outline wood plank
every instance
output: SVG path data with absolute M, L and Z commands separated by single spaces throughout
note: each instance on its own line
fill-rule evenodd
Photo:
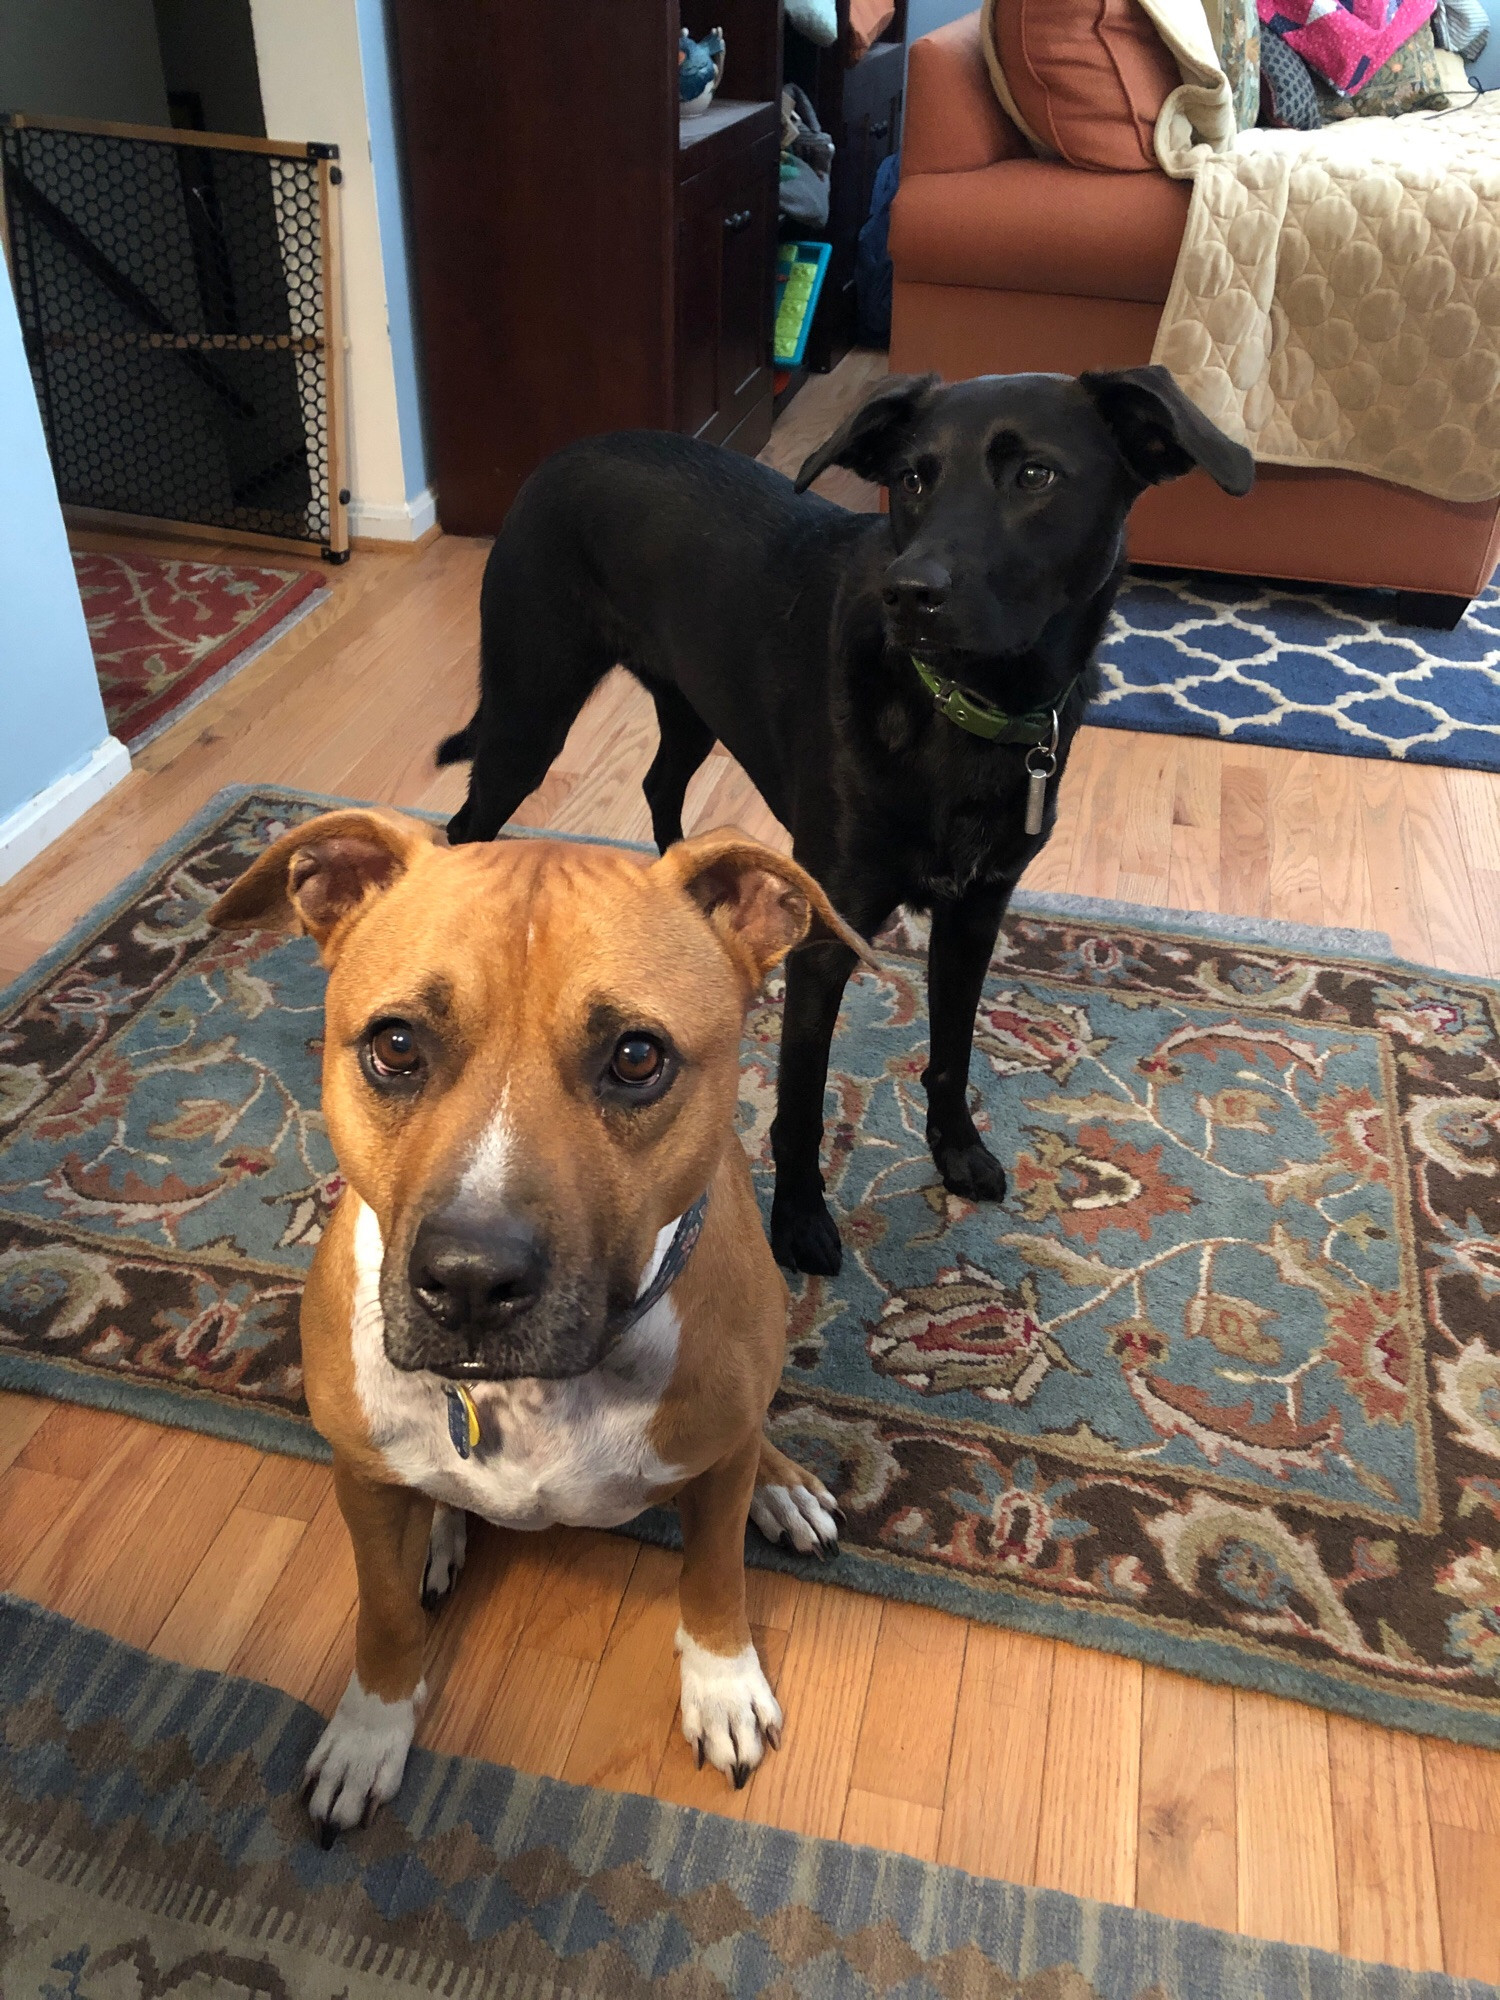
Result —
M 1232 1691 L 1149 1666 L 1144 1670 L 1141 1745 L 1139 1845 L 1136 1896 L 1138 1906 L 1166 1916 L 1228 1930 L 1236 1928 L 1237 1895 L 1234 1698 Z
M 808 1590 L 800 1600 L 782 1664 L 777 1693 L 785 1714 L 783 1750 L 764 1762 L 751 1781 L 748 1812 L 755 1820 L 807 1834 L 838 1837 L 881 1625 L 881 1601 L 829 1586 Z
M 1271 859 L 1270 811 L 1266 771 L 1246 747 L 1224 752 L 1220 783 L 1220 844 L 1219 861 L 1220 907 L 1241 915 L 1264 915 L 1267 909 Z
M 81 1576 L 53 1597 L 54 1608 L 137 1646 L 147 1647 L 197 1569 L 252 1476 L 256 1454 L 243 1446 L 193 1433 L 173 1442 L 170 1479 L 157 1489 L 158 1503 L 114 1522 L 110 1540 L 111 1556 L 98 1573 Z
M 248 1510 L 303 1522 L 311 1521 L 332 1492 L 332 1467 L 321 1462 L 275 1454 L 265 1454 L 243 1495 L 241 1505 Z
M 58 1610 L 84 1603 L 117 1554 L 122 1534 L 128 1534 L 140 1518 L 153 1515 L 170 1489 L 188 1440 L 185 1433 L 162 1433 L 149 1425 L 122 1424 L 117 1441 L 103 1454 L 89 1477 L 75 1482 L 74 1496 L 23 1556 L 11 1582 L 17 1593 Z
M 916 1804 L 906 1800 L 853 1788 L 848 1792 L 840 1837 L 847 1842 L 908 1854 L 929 1862 L 937 1861 L 943 1816 L 941 1808 Z
M 307 1529 L 301 1520 L 256 1513 L 243 1503 L 232 1511 L 152 1639 L 151 1651 L 191 1667 L 227 1670 Z
M 0 1473 L 0 1589 L 11 1589 L 30 1552 L 57 1520 L 72 1510 L 80 1490 L 80 1481 L 16 1464 Z
M 0 1473 L 9 1468 L 29 1446 L 36 1432 L 46 1423 L 56 1407 L 40 1397 L 10 1392 L 0 1392 Z
M 1277 919 L 1317 926 L 1325 921 L 1320 864 L 1320 833 L 1316 798 L 1318 765 L 1323 761 L 1301 753 L 1272 752 L 1266 758 L 1266 802 L 1268 818 L 1269 856 L 1266 896 L 1266 913 Z
M 681 1559 L 671 1552 L 644 1546 L 634 1566 L 561 1774 L 571 1782 L 649 1794 L 662 1763 L 678 1707 L 679 1673 L 673 1642 L 680 1617 L 677 1593 Z
M 1121 900 L 1152 906 L 1164 905 L 1169 898 L 1173 824 L 1176 792 L 1177 740 L 1165 735 L 1141 732 L 1126 736 L 1120 776 L 1124 794 L 1120 850 L 1114 894 Z
M 523 1645 L 515 1650 L 487 1714 L 465 1753 L 543 1775 L 560 1777 L 598 1670 L 597 1663 Z
M 274 1685 L 302 1700 L 310 1700 L 329 1650 L 349 1619 L 357 1598 L 357 1581 L 349 1536 L 331 1489 L 306 1529 L 231 1661 L 231 1671 Z M 353 1663 L 352 1644 L 346 1650 L 343 1677 L 346 1681 Z
M 450 1601 L 442 1607 L 432 1632 L 426 1670 L 430 1700 L 424 1723 L 424 1739 L 434 1747 L 467 1755 L 483 1736 L 487 1716 L 514 1651 L 521 1642 L 548 1575 L 558 1535 L 510 1535 L 469 1518 L 466 1563 Z
M 1401 766 L 1389 760 L 1368 760 L 1361 763 L 1359 810 L 1368 861 L 1374 927 L 1386 933 L 1397 953 L 1423 963 L 1432 963 L 1433 949 L 1416 846 L 1406 822 L 1405 794 Z
M 1500 1984 L 1500 1923 L 1496 1920 L 1497 1886 L 1500 1881 L 1500 1836 L 1436 1824 L 1433 1829 L 1434 1865 L 1442 1923 L 1445 1970 L 1452 1976 Z
M 1426 911 L 1431 957 L 1437 963 L 1460 971 L 1482 974 L 1488 969 L 1489 952 L 1481 931 L 1474 891 L 1465 862 L 1464 845 L 1449 793 L 1447 772 L 1431 766 L 1399 766 L 1402 796 L 1405 802 L 1405 824 Z
M 1429 1816 L 1433 1823 L 1500 1837 L 1500 1753 L 1428 1737 L 1422 1743 Z
M 1340 1947 L 1348 1956 L 1420 1970 L 1442 1970 L 1443 1946 L 1420 1739 L 1332 1714 L 1327 1718 L 1340 1918 Z
M 1220 908 L 1220 762 L 1222 753 L 1216 741 L 1199 738 L 1176 738 L 1176 768 L 1173 799 L 1168 894 L 1166 899 L 1172 908 L 1203 911 Z
M 1054 1675 L 1042 1786 L 1036 1869 L 1037 1885 L 1118 1904 L 1134 1903 L 1140 1814 L 1140 1753 L 1142 1718 L 1142 1668 L 1139 1662 L 1092 1651 L 1067 1659 L 1066 1671 Z
M 93 1477 L 106 1456 L 128 1436 L 143 1440 L 161 1438 L 159 1429 L 133 1418 L 123 1418 L 117 1413 L 73 1403 L 57 1403 L 35 1399 L 45 1418 L 20 1454 L 20 1462 L 31 1469 L 53 1473 L 79 1481 Z
M 1025 1885 L 1035 1883 L 1042 1791 L 1055 1663 L 1061 1656 L 1065 1675 L 1079 1654 L 1032 1635 L 970 1622 L 938 1853 L 942 1862 Z
M 1328 756 L 1316 758 L 1316 781 L 1313 791 L 1318 867 L 1325 921 L 1331 925 L 1368 930 L 1380 929 L 1373 893 L 1363 811 L 1364 759 Z
M 1325 1714 L 1268 1696 L 1236 1690 L 1235 1713 L 1239 1929 L 1257 1936 L 1338 1951 L 1340 1926 L 1327 1721 Z
M 557 1536 L 545 1580 L 528 1623 L 527 1643 L 534 1648 L 568 1658 L 598 1662 L 603 1655 L 641 1545 L 624 1537 L 591 1530 L 569 1530 Z
M 949 1761 L 967 1638 L 967 1621 L 925 1607 L 888 1601 L 884 1605 L 850 1783 L 867 1794 L 941 1812 L 947 1789 Z

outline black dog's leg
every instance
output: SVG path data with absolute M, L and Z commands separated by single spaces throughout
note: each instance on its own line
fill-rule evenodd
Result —
M 667 683 L 648 683 L 656 708 L 660 735 L 658 751 L 642 783 L 651 815 L 654 841 L 662 852 L 682 837 L 681 814 L 687 785 L 712 748 L 714 736 L 678 689 Z
M 856 961 L 853 953 L 841 943 L 823 942 L 795 951 L 787 962 L 785 1004 L 778 1078 L 778 1107 L 770 1135 L 776 1174 L 770 1232 L 773 1253 L 780 1264 L 814 1274 L 835 1275 L 843 1261 L 838 1229 L 824 1198 L 819 1159 L 829 1053 L 844 988 Z
M 487 708 L 482 708 L 476 727 L 476 740 L 466 801 L 449 822 L 447 832 L 450 845 L 493 840 L 526 796 L 539 786 L 565 742 L 577 708 L 547 714 L 517 706 L 502 723 L 491 721 Z
M 934 905 L 929 952 L 930 1061 L 922 1076 L 928 1099 L 927 1138 L 943 1183 L 953 1193 L 974 1200 L 1003 1200 L 1007 1183 L 1004 1168 L 982 1140 L 974 1124 L 967 1097 L 975 1015 L 1010 891 L 1008 887 Z

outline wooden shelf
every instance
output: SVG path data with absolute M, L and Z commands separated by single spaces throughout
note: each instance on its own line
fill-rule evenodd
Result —
M 716 100 L 705 113 L 680 119 L 678 147 L 678 177 L 680 181 L 704 171 L 761 136 L 761 128 L 768 132 L 778 129 L 778 109 L 772 100 L 730 100 Z

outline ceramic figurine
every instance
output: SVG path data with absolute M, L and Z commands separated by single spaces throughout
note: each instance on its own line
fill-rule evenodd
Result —
M 707 110 L 722 79 L 725 61 L 725 42 L 721 28 L 714 28 L 700 41 L 695 42 L 684 28 L 680 33 L 678 50 L 680 111 L 683 116 L 695 116 Z

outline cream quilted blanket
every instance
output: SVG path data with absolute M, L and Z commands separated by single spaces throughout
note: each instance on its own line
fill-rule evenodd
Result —
M 1167 100 L 1155 134 L 1159 160 L 1168 173 L 1195 181 L 1188 224 L 1151 358 L 1169 367 L 1198 405 L 1264 463 L 1337 465 L 1453 500 L 1476 501 L 1500 496 L 1500 92 L 1449 112 L 1351 119 L 1318 132 L 1248 131 L 1234 137 L 1200 0 L 1142 0 L 1183 67 L 1184 87 Z

